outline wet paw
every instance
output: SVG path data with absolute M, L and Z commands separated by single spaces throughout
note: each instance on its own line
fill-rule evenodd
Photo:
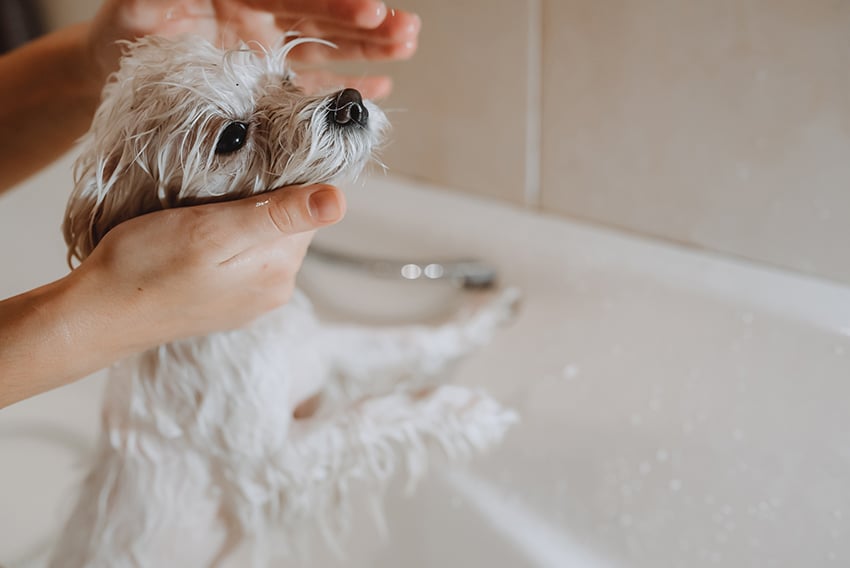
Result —
M 464 332 L 475 344 L 482 345 L 488 343 L 493 337 L 497 329 L 513 321 L 518 313 L 520 304 L 521 294 L 518 288 L 511 287 L 500 292 L 497 297 L 486 304 L 470 317 L 463 325 Z

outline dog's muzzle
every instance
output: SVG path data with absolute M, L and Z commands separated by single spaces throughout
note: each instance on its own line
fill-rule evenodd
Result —
M 346 88 L 339 92 L 336 96 L 328 111 L 328 119 L 335 124 L 341 126 L 346 127 L 356 125 L 363 127 L 367 126 L 369 115 L 368 110 L 364 104 L 360 92 L 352 88 Z

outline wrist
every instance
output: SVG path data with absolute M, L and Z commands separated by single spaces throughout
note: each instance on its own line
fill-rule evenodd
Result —
M 0 409 L 4 406 L 79 379 L 108 365 L 129 353 L 127 345 L 123 344 L 121 334 L 115 333 L 116 324 L 108 320 L 109 315 L 99 308 L 95 297 L 86 288 L 88 283 L 70 275 L 54 282 L 0 302 Z
M 126 289 L 99 266 L 85 263 L 55 283 L 58 289 L 55 302 L 59 310 L 71 315 L 78 343 L 86 342 L 76 347 L 83 350 L 91 350 L 103 360 L 95 363 L 101 368 L 132 354 L 156 345 L 156 341 L 150 332 L 150 326 L 144 320 L 149 312 L 139 299 L 128 293 Z

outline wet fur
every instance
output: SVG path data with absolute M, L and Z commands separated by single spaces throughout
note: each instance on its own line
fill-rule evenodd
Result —
M 254 566 L 267 566 L 272 542 L 286 543 L 312 518 L 332 540 L 346 527 L 349 490 L 355 482 L 376 492 L 401 467 L 414 478 L 424 472 L 432 447 L 441 448 L 450 458 L 463 458 L 498 443 L 516 416 L 482 392 L 435 382 L 445 365 L 489 341 L 497 327 L 509 318 L 516 296 L 510 292 L 469 318 L 439 327 L 374 328 L 320 324 L 304 294 L 245 328 L 167 344 L 128 358 L 110 369 L 98 454 L 51 561 L 54 567 L 221 566 L 233 561 L 234 550 L 248 548 Z M 78 161 L 76 185 L 69 201 L 64 228 L 70 257 L 83 260 L 111 228 L 129 218 L 157 209 L 247 196 L 289 184 L 337 182 L 355 177 L 378 145 L 387 122 L 379 108 L 368 102 L 369 128 L 336 129 L 325 118 L 334 95 L 308 96 L 295 86 L 284 59 L 293 42 L 272 50 L 219 50 L 203 40 L 147 38 L 129 46 L 120 69 L 107 86 Z M 249 142 L 234 154 L 215 155 L 218 134 L 234 120 L 249 123 Z M 293 410 L 317 393 L 323 395 L 320 410 L 308 419 L 293 420 Z

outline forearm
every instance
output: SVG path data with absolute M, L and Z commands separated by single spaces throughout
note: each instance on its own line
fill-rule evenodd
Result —
M 132 345 L 132 325 L 122 324 L 121 320 L 131 307 L 96 293 L 96 287 L 73 273 L 67 277 L 39 288 L 0 302 L 0 408 L 83 377 L 143 347 Z M 127 333 L 118 332 L 128 328 Z
M 53 33 L 0 57 L 0 135 L 0 193 L 34 173 L 67 151 L 78 137 L 87 130 L 98 101 L 102 82 L 94 68 L 87 44 L 88 24 L 80 24 Z

